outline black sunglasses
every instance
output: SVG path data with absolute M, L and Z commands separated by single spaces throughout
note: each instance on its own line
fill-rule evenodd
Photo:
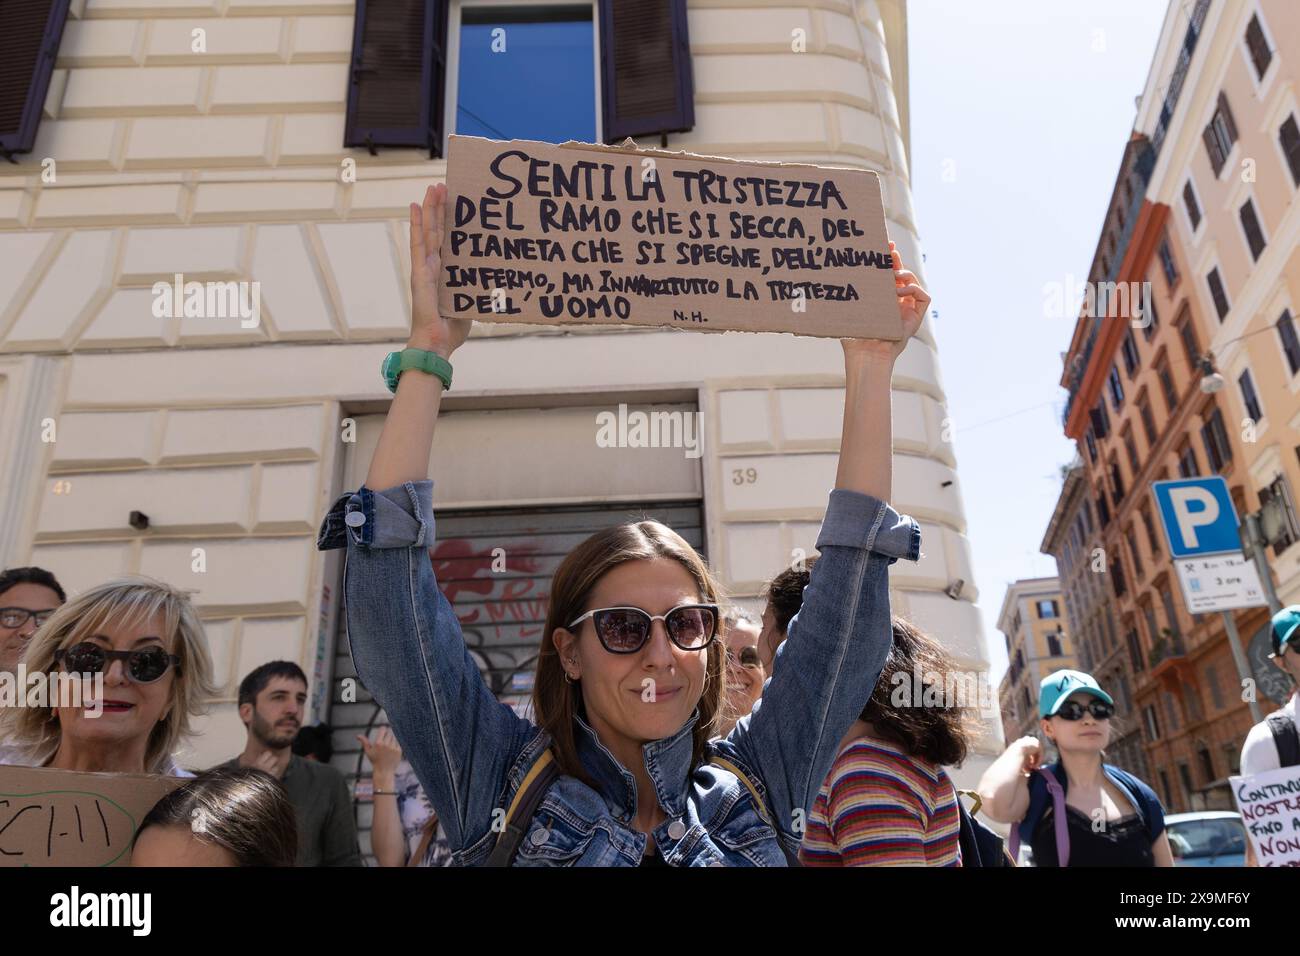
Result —
M 126 672 L 129 679 L 136 683 L 152 683 L 162 678 L 169 667 L 175 667 L 179 673 L 181 661 L 177 655 L 167 653 L 162 647 L 153 646 L 125 651 L 107 650 L 93 643 L 83 642 L 68 648 L 62 648 L 55 652 L 55 660 L 64 664 L 69 673 L 95 674 L 107 670 L 110 660 L 122 660 L 126 662 Z
M 702 650 L 712 642 L 717 632 L 718 610 L 716 605 L 687 604 L 675 607 L 662 615 L 652 615 L 637 607 L 616 607 L 596 609 L 587 612 L 569 624 L 567 629 L 572 631 L 589 618 L 593 619 L 596 633 L 603 647 L 611 653 L 628 654 L 638 652 L 648 642 L 654 620 L 663 620 L 671 642 L 685 650 Z
M 1070 721 L 1081 720 L 1086 710 L 1097 720 L 1108 720 L 1115 714 L 1115 706 L 1100 699 L 1093 699 L 1086 705 L 1073 701 L 1068 700 L 1063 703 L 1055 716 Z
M 736 664 L 743 667 L 755 667 L 761 665 L 761 660 L 757 648 L 751 645 L 747 645 L 741 648 L 739 655 L 735 654 L 729 646 L 727 649 L 727 654 L 728 662 Z

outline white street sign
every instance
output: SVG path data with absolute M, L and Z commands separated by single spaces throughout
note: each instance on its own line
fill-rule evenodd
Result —
M 1174 559 L 1187 608 L 1193 614 L 1261 606 L 1266 606 L 1267 602 L 1255 566 L 1240 551 L 1205 557 L 1183 558 Z

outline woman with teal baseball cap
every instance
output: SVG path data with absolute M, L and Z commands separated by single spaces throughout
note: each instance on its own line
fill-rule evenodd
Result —
M 1060 753 L 1058 762 L 1043 766 L 1044 746 L 1034 735 L 1017 740 L 986 770 L 978 788 L 986 815 L 995 820 L 1013 825 L 1009 843 L 1013 854 L 1022 840 L 1031 844 L 1036 866 L 1173 866 L 1172 854 L 1164 828 L 1164 811 L 1154 791 L 1140 779 L 1103 761 L 1104 750 L 1110 741 L 1115 702 L 1090 674 L 1064 668 L 1050 674 L 1040 682 L 1039 707 L 1041 733 Z

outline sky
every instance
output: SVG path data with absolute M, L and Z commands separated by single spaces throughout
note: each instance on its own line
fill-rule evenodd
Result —
M 996 620 L 1008 585 L 1018 578 L 1056 575 L 1055 559 L 1038 551 L 1061 490 L 1060 468 L 1074 459 L 1076 446 L 1062 432 L 1061 354 L 1069 345 L 1075 318 L 1047 314 L 1045 287 L 1086 277 L 1165 14 L 1167 0 L 908 0 L 912 183 L 927 285 L 937 314 L 934 323 L 981 610 L 994 683 L 1006 668 L 1006 651 Z

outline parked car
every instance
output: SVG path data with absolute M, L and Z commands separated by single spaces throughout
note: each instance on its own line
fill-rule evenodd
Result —
M 1244 866 L 1247 843 L 1247 835 L 1239 813 L 1227 811 L 1202 811 L 1165 816 L 1165 821 L 1175 866 L 1211 867 Z

